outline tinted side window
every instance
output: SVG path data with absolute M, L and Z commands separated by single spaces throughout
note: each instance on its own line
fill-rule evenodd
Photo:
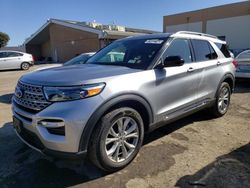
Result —
M 8 57 L 16 57 L 24 55 L 23 54 L 15 52 L 8 52 Z
M 165 58 L 171 56 L 180 56 L 185 62 L 186 63 L 192 62 L 192 57 L 189 45 L 189 41 L 186 39 L 174 39 L 170 45 L 167 49 L 165 53 Z
M 226 44 L 216 43 L 215 43 L 217 46 L 221 51 L 224 55 L 224 56 L 228 58 L 231 57 L 230 53 Z
M 195 52 L 196 60 L 197 61 L 207 61 L 211 59 L 211 55 L 209 45 L 207 41 L 199 40 L 192 40 L 193 47 Z
M 213 47 L 208 43 L 210 49 L 210 53 L 211 53 L 210 59 L 217 59 L 218 57 L 218 56 Z
M 7 57 L 7 53 L 5 52 L 0 52 L 0 58 L 4 58 Z

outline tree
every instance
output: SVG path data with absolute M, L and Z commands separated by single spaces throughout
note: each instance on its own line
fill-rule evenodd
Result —
M 7 45 L 8 42 L 10 38 L 9 38 L 8 34 L 4 33 L 5 32 L 0 32 L 0 48 L 1 48 Z

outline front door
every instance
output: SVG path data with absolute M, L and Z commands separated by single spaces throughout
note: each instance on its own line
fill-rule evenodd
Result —
M 174 39 L 166 50 L 163 56 L 163 61 L 166 57 L 173 56 L 180 56 L 184 61 L 184 65 L 180 66 L 176 66 L 166 67 L 163 69 L 155 69 L 156 78 L 155 89 L 155 97 L 154 99 L 157 106 L 157 115 L 160 121 L 165 119 L 165 120 L 173 118 L 188 110 L 189 108 L 193 108 L 197 101 L 197 91 L 200 79 L 200 73 L 197 69 L 197 64 L 193 60 L 192 54 L 190 46 L 190 41 L 187 39 Z

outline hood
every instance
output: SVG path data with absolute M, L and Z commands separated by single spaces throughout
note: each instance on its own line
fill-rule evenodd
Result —
M 26 83 L 37 85 L 52 86 L 68 86 L 79 85 L 87 83 L 96 82 L 103 82 L 109 77 L 117 76 L 132 73 L 142 71 L 138 69 L 132 69 L 127 67 L 121 66 L 102 65 L 86 64 L 82 64 L 84 65 L 79 65 L 65 66 L 46 69 L 33 72 L 27 74 L 22 77 L 21 80 L 22 81 Z

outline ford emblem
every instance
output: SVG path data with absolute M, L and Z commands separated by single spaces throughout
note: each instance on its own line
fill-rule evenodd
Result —
M 15 92 L 15 96 L 18 98 L 22 98 L 23 96 L 23 91 L 18 87 L 17 87 Z

